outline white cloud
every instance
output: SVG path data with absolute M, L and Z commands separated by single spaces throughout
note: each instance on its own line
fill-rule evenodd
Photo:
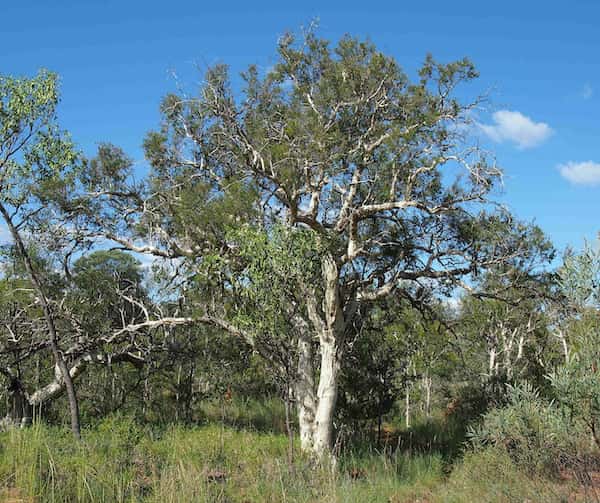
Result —
M 600 185 L 600 163 L 596 163 L 592 161 L 586 161 L 584 162 L 569 162 L 558 167 L 560 172 L 563 177 L 572 183 L 578 185 L 586 185 L 591 186 Z
M 495 142 L 509 141 L 515 143 L 519 149 L 524 149 L 534 147 L 540 144 L 544 141 L 551 135 L 553 131 L 546 123 L 540 122 L 535 122 L 528 117 L 517 111 L 501 110 L 494 113 L 492 116 L 494 123 L 493 125 L 479 124 L 484 133 Z
M 585 101 L 593 97 L 594 91 L 592 87 L 589 83 L 585 83 L 583 87 L 581 94 L 582 97 Z

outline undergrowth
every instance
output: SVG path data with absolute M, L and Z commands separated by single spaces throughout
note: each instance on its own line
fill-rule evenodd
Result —
M 199 502 L 222 503 L 287 502 L 363 503 L 506 501 L 565 501 L 566 487 L 526 475 L 505 455 L 492 449 L 470 453 L 450 466 L 440 451 L 347 449 L 340 454 L 336 467 L 316 468 L 295 449 L 294 459 L 289 462 L 287 437 L 280 433 L 242 429 L 216 424 L 194 427 L 173 426 L 160 429 L 143 426 L 126 417 L 112 417 L 83 432 L 83 441 L 76 443 L 66 429 L 41 425 L 0 433 L 0 483 L 4 497 L 11 501 L 30 502 Z

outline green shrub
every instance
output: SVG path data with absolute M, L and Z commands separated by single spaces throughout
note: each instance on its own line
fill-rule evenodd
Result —
M 484 415 L 482 423 L 469 431 L 470 440 L 476 449 L 492 446 L 505 452 L 515 463 L 529 472 L 555 476 L 558 469 L 557 461 L 566 453 L 576 453 L 576 440 L 578 436 L 565 416 L 555 404 L 545 401 L 531 385 L 507 386 L 509 403 L 504 407 L 492 409 Z
M 557 402 L 565 411 L 572 423 L 579 423 L 583 424 L 594 440 L 597 448 L 600 448 L 600 341 L 598 335 L 589 335 L 578 350 L 572 354 L 567 363 L 553 372 L 549 377 Z
M 564 484 L 553 483 L 545 478 L 528 473 L 515 463 L 505 449 L 489 446 L 465 454 L 463 460 L 456 465 L 446 484 L 441 487 L 429 501 L 443 503 L 485 502 L 490 503 L 524 502 L 535 503 L 563 503 L 569 501 L 568 497 L 571 488 Z

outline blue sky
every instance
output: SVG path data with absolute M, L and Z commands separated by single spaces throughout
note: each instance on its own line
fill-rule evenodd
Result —
M 395 58 L 412 75 L 429 51 L 443 62 L 467 56 L 474 61 L 482 77 L 466 91 L 472 94 L 490 92 L 491 100 L 480 117 L 482 139 L 495 153 L 506 174 L 504 200 L 521 219 L 535 220 L 561 249 L 570 244 L 579 248 L 585 239 L 594 240 L 600 228 L 600 34 L 600 2 L 589 0 L 570 2 L 546 0 L 488 2 L 467 0 L 415 2 L 304 1 L 300 3 L 269 2 L 132 1 L 0 0 L 0 74 L 33 75 L 41 66 L 60 73 L 62 81 L 61 122 L 87 154 L 92 156 L 97 142 L 110 141 L 123 147 L 134 159 L 144 162 L 140 146 L 145 133 L 159 124 L 158 106 L 161 96 L 176 89 L 175 75 L 184 88 L 193 89 L 200 77 L 196 68 L 219 62 L 228 63 L 236 73 L 252 62 L 266 68 L 273 64 L 276 40 L 285 30 L 297 30 L 318 17 L 321 36 L 334 40 L 346 33 L 369 38 L 382 50 Z

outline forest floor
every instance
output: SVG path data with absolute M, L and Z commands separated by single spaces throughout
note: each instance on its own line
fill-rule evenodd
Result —
M 600 501 L 600 474 L 591 474 L 586 486 L 575 475 L 567 473 L 554 480 L 533 477 L 518 469 L 505 455 L 489 450 L 476 453 L 468 452 L 451 461 L 434 447 L 428 452 L 400 448 L 382 451 L 365 448 L 351 450 L 340 456 L 336 469 L 316 469 L 295 452 L 291 461 L 286 435 L 243 430 L 219 425 L 208 425 L 194 428 L 172 427 L 160 431 L 141 427 L 128 418 L 113 418 L 85 431 L 83 441 L 75 444 L 66 428 L 35 426 L 26 430 L 14 430 L 0 434 L 0 501 L 15 503 L 44 502 L 192 502 L 229 503 L 287 502 L 362 503 L 513 502 L 570 502 Z M 388 432 L 398 444 L 397 432 Z

